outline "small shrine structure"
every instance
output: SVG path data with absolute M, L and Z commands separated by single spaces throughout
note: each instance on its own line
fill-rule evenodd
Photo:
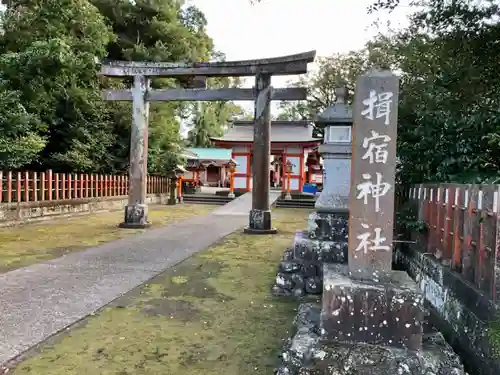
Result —
M 275 179 L 285 192 L 287 176 L 282 167 L 289 161 L 294 165 L 290 177 L 290 192 L 302 192 L 305 183 L 310 175 L 309 172 L 321 170 L 316 150 L 322 139 L 313 137 L 313 127 L 311 122 L 306 120 L 288 121 L 271 121 L 271 157 L 269 161 L 272 165 L 270 179 Z M 234 177 L 234 189 L 241 191 L 252 191 L 252 169 L 254 134 L 254 121 L 247 121 L 234 121 L 231 126 L 223 137 L 211 139 L 217 147 L 231 149 L 233 158 L 237 165 Z
M 198 186 L 200 185 L 213 186 L 225 186 L 229 184 L 229 164 L 232 159 L 231 151 L 226 149 L 216 148 L 187 148 L 185 154 L 187 161 L 186 171 L 183 176 L 183 182 L 191 182 Z

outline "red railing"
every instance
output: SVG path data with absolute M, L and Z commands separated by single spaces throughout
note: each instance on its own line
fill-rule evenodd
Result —
M 425 184 L 403 189 L 399 191 L 401 202 L 407 202 L 413 217 L 418 221 L 424 222 L 427 230 L 422 233 L 412 232 L 413 239 L 418 241 L 423 251 L 432 254 L 446 266 L 450 267 L 464 278 L 495 300 L 500 300 L 500 198 L 500 185 L 495 185 Z
M 124 175 L 108 175 L 65 173 L 53 173 L 50 169 L 49 171 L 40 173 L 27 171 L 21 172 L 0 171 L 0 203 L 10 203 L 44 201 L 121 196 L 128 195 L 128 176 Z M 167 177 L 157 176 L 152 175 L 147 177 L 147 194 L 164 194 L 168 193 L 169 187 L 169 181 Z

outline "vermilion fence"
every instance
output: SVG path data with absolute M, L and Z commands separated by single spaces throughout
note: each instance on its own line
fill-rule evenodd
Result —
M 464 279 L 473 284 L 491 298 L 500 301 L 500 206 L 499 202 L 500 192 L 500 185 L 426 184 L 401 189 L 398 193 L 398 209 L 400 213 L 404 208 L 415 220 L 423 223 L 426 230 L 422 231 L 412 230 L 410 236 L 420 244 L 421 250 L 434 255 L 443 264 L 459 274 Z
M 53 173 L 50 169 L 49 171 L 40 173 L 27 171 L 21 172 L 0 171 L 0 203 L 10 203 L 44 201 L 105 197 L 122 196 L 128 194 L 128 176 L 122 175 L 79 174 Z M 169 187 L 169 178 L 160 176 L 148 176 L 147 181 L 147 194 L 164 194 L 168 193 Z

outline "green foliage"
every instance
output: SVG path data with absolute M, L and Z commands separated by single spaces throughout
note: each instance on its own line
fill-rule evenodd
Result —
M 371 67 L 390 68 L 399 73 L 401 80 L 398 121 L 398 160 L 397 177 L 399 182 L 407 184 L 426 182 L 489 183 L 500 181 L 500 77 L 496 55 L 500 55 L 500 25 L 497 16 L 500 2 L 496 0 L 473 2 L 465 0 L 448 1 L 442 0 L 423 0 L 411 18 L 409 27 L 400 31 L 379 35 L 367 44 L 363 50 L 343 55 L 336 55 L 319 60 L 317 70 L 298 83 L 309 85 L 309 97 L 307 103 L 282 104 L 279 117 L 285 119 L 312 118 L 333 101 L 334 88 L 339 85 L 346 85 L 352 93 L 356 76 Z M 372 11 L 382 8 L 390 9 L 398 5 L 398 1 L 380 0 L 375 2 Z M 317 134 L 321 136 L 321 129 L 317 129 Z
M 10 113 L 14 110 L 19 121 L 10 124 L 11 132 L 3 135 L 5 144 L 16 144 L 4 149 L 2 166 L 11 168 L 38 167 L 72 170 L 90 170 L 106 156 L 106 146 L 111 141 L 101 99 L 99 93 L 99 84 L 96 74 L 97 69 L 96 60 L 106 56 L 106 45 L 113 38 L 96 8 L 84 0 L 48 0 L 24 2 L 22 6 L 14 1 L 5 13 L 3 21 L 4 33 L 1 38 L 2 54 L 0 58 L 0 66 L 2 77 L 2 94 L 16 93 L 16 106 L 9 100 L 1 101 L 0 111 Z M 20 157 L 10 156 L 12 151 Z
M 407 203 L 406 203 L 396 211 L 396 222 L 399 230 L 403 231 L 408 231 L 411 233 L 425 233 L 429 230 L 428 225 L 425 221 L 419 220 L 415 214 L 414 206 L 413 208 Z
M 125 0 L 90 0 L 104 16 L 116 35 L 116 39 L 108 47 L 109 58 L 116 60 L 155 61 L 203 61 L 209 57 L 213 48 L 213 42 L 206 32 L 206 20 L 202 12 L 193 6 L 183 7 L 182 1 L 172 0 L 137 0 L 133 1 Z
M 432 181 L 473 183 L 488 182 L 498 179 L 500 148 L 498 136 L 500 132 L 500 109 L 500 78 L 495 57 L 500 51 L 500 47 L 497 42 L 500 35 L 500 26 L 493 15 L 499 10 L 495 2 L 483 2 L 477 6 L 465 0 L 450 2 L 439 0 L 430 0 L 425 3 L 425 7 L 413 14 L 409 28 L 389 37 L 381 38 L 373 43 L 386 58 L 387 63 L 401 71 L 401 90 L 399 108 L 398 153 L 401 163 L 399 179 L 407 183 Z
M 150 117 L 151 123 L 155 125 L 150 128 L 149 135 L 150 140 L 148 154 L 148 169 L 150 173 L 156 172 L 157 173 L 167 174 L 171 171 L 178 165 L 185 162 L 181 159 L 182 145 L 180 134 L 180 122 L 176 116 L 177 108 L 176 104 L 155 103 L 150 109 Z
M 212 146 L 211 137 L 219 137 L 223 135 L 229 121 L 235 118 L 249 117 L 241 107 L 231 102 L 199 102 L 192 105 L 190 122 L 188 120 L 188 128 L 190 128 L 187 141 L 190 147 L 208 147 Z M 221 78 L 211 79 L 207 82 L 207 86 L 212 88 L 239 87 L 241 83 L 238 79 Z
M 313 119 L 326 108 L 335 102 L 335 89 L 341 86 L 347 87 L 351 95 L 347 100 L 351 101 L 354 90 L 356 78 L 367 68 L 368 64 L 365 51 L 353 51 L 346 54 L 338 54 L 328 57 L 321 57 L 317 59 L 317 69 L 289 84 L 292 86 L 306 87 L 308 90 L 308 100 L 296 102 L 289 101 L 280 103 L 280 112 L 277 119 L 284 120 L 300 120 Z M 323 128 L 315 128 L 314 136 L 319 137 L 323 136 Z
M 19 102 L 19 93 L 14 91 L 0 90 L 0 121 L 0 128 L 2 131 L 0 134 L 0 169 L 15 169 L 36 159 L 39 152 L 46 146 L 46 139 L 39 135 L 35 130 L 43 128 L 37 117 L 30 114 L 26 110 Z
M 100 91 L 105 87 L 126 87 L 131 82 L 101 78 L 97 75 L 99 68 L 98 62 L 107 59 L 159 61 L 193 61 L 208 60 L 213 53 L 213 42 L 206 32 L 206 19 L 200 10 L 176 0 L 112 0 L 3 0 L 8 7 L 2 15 L 3 33 L 0 37 L 0 169 L 26 168 L 84 172 L 113 173 L 126 170 L 128 164 L 130 137 L 131 103 L 103 102 Z M 183 144 L 179 132 L 181 119 L 189 115 L 189 103 L 156 103 L 151 106 L 149 140 L 149 172 L 166 173 L 182 161 L 179 157 Z M 153 82 L 154 87 L 175 85 L 171 80 L 158 79 Z

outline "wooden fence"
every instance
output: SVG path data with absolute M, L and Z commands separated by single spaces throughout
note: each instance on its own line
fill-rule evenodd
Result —
M 53 173 L 50 169 L 49 171 L 40 173 L 27 171 L 21 172 L 4 172 L 0 171 L 0 203 L 10 203 L 44 201 L 55 201 L 59 200 L 123 196 L 128 194 L 128 176 L 122 175 L 71 174 L 61 173 Z M 169 178 L 160 176 L 148 176 L 147 181 L 147 194 L 166 194 L 169 190 Z
M 425 184 L 402 189 L 397 193 L 398 209 L 400 213 L 405 210 L 418 221 L 422 221 L 425 225 L 426 230 L 422 232 L 411 230 L 410 238 L 419 243 L 422 250 L 435 256 L 444 265 L 450 268 L 468 282 L 473 284 L 490 298 L 496 301 L 500 301 L 500 229 L 499 221 L 500 217 L 499 199 L 500 185 Z

